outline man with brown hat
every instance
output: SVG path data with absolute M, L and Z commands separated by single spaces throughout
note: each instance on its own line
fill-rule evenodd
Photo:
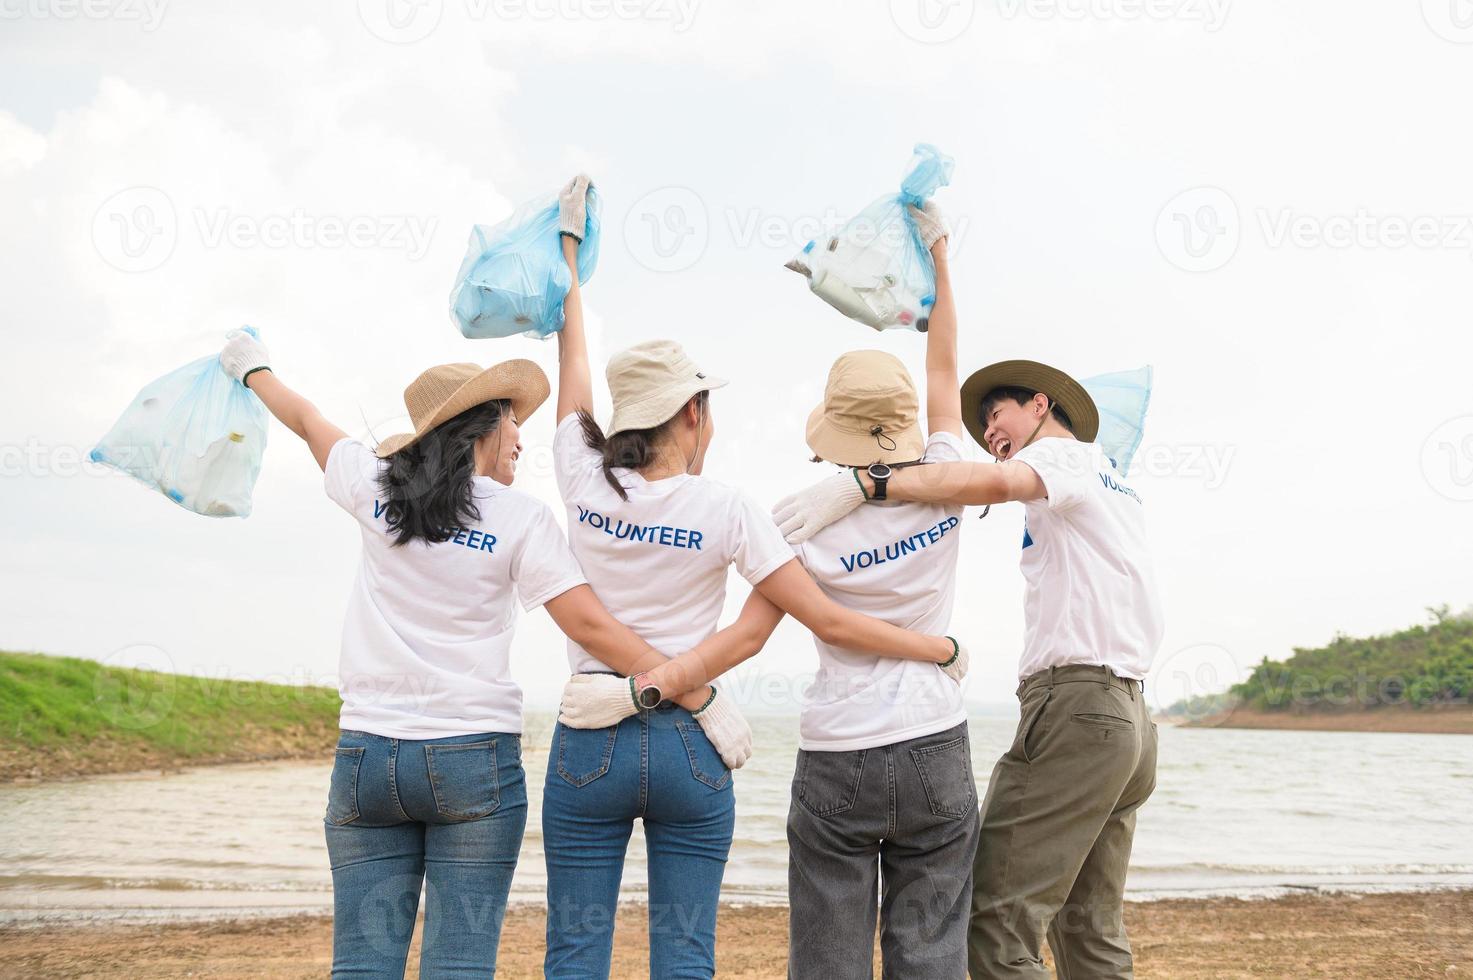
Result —
M 1144 525 L 1142 500 L 1097 445 L 1098 411 L 1083 387 L 1062 371 L 1031 361 L 1006 361 L 978 370 L 961 388 L 963 421 L 999 465 L 952 463 L 900 470 L 875 466 L 847 471 L 780 502 L 774 513 L 790 543 L 802 542 L 870 498 L 981 506 L 1020 500 L 1026 516 L 1021 565 L 1026 581 L 1024 646 L 1019 672 L 1020 722 L 1012 745 L 995 766 L 984 802 L 976 858 L 968 961 L 972 978 L 1046 977 L 1040 949 L 1046 935 L 1061 978 L 1133 977 L 1131 952 L 1122 921 L 1123 893 L 1137 810 L 1155 787 L 1156 731 L 1142 697 L 1142 683 L 1161 639 L 1162 621 Z

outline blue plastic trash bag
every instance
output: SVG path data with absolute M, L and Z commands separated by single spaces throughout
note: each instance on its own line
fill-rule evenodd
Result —
M 935 272 L 933 259 L 923 244 L 907 205 L 921 206 L 938 188 L 949 184 L 955 161 L 930 144 L 917 144 L 899 193 L 878 199 L 823 242 L 809 241 L 787 267 L 806 275 L 811 290 L 842 313 L 877 330 L 900 328 L 924 332 L 935 300 Z
M 260 471 L 267 435 L 267 410 L 256 395 L 226 374 L 214 352 L 147 385 L 89 455 L 91 459 L 129 474 L 187 509 L 211 517 L 249 516 L 252 506 L 252 492 Z M 256 330 L 245 327 L 254 337 Z
M 451 317 L 466 338 L 492 338 L 523 334 L 543 339 L 560 330 L 564 321 L 562 304 L 572 284 L 559 237 L 559 205 L 555 195 L 524 203 L 507 219 L 493 226 L 475 225 L 450 298 Z M 578 250 L 577 265 L 580 285 L 587 282 L 597 265 L 600 235 L 600 197 L 591 185 L 587 193 L 585 236 Z
M 1153 368 L 1148 365 L 1137 369 L 1097 376 L 1082 380 L 1081 384 L 1095 402 L 1100 421 L 1097 443 L 1114 463 L 1122 476 L 1127 475 L 1132 459 L 1142 440 L 1144 421 L 1149 405 L 1153 382 Z

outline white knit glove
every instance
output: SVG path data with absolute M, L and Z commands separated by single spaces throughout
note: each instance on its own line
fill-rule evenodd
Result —
M 970 657 L 966 646 L 957 641 L 957 652 L 955 661 L 948 666 L 941 667 L 942 672 L 960 684 L 969 670 Z
M 865 500 L 865 494 L 853 471 L 846 469 L 839 473 L 779 501 L 773 509 L 772 515 L 790 546 L 803 543 L 819 531 L 853 511 Z
M 559 208 L 559 231 L 574 238 L 581 243 L 584 237 L 586 228 L 586 194 L 591 185 L 590 178 L 584 174 L 578 174 L 558 194 Z
M 940 208 L 931 200 L 926 200 L 920 208 L 908 204 L 907 209 L 915 223 L 925 249 L 929 252 L 936 241 L 949 235 L 946 220 Z
M 610 727 L 637 713 L 638 709 L 634 701 L 629 679 L 610 674 L 574 674 L 566 684 L 563 692 L 558 720 L 567 727 L 577 729 L 598 729 Z
M 741 768 L 752 755 L 753 738 L 750 726 L 737 708 L 727 699 L 716 693 L 707 705 L 693 715 L 729 769 L 734 770 Z
M 243 383 L 245 375 L 258 368 L 269 368 L 269 354 L 265 346 L 255 336 L 243 329 L 237 329 L 227 334 L 227 342 L 219 356 L 222 369 L 232 378 Z

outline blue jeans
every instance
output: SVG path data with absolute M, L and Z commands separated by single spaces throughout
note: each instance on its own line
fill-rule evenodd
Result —
M 492 977 L 508 894 L 526 823 L 527 800 L 518 734 L 477 734 L 421 741 L 393 739 L 357 731 L 342 731 L 333 768 L 325 824 L 334 888 L 333 977 L 403 977 L 423 883 L 426 902 L 420 969 L 421 978 Z
M 625 855 L 635 819 L 643 819 L 647 848 L 649 887 L 649 945 L 652 978 L 711 978 L 715 970 L 715 929 L 720 887 L 734 827 L 734 796 L 731 773 L 688 710 L 666 706 L 625 719 L 617 726 L 592 731 L 555 726 L 544 795 L 542 825 L 548 877 L 547 950 L 543 972 L 549 980 L 607 978 L 610 972 L 614 922 Z

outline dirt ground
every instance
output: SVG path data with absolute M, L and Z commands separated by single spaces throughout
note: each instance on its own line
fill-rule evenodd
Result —
M 1473 891 L 1368 896 L 1298 895 L 1270 901 L 1206 900 L 1131 904 L 1126 918 L 1135 950 L 1137 976 L 1145 980 L 1218 980 L 1255 977 L 1314 978 L 1473 978 Z M 0 977 L 9 978 L 302 978 L 327 976 L 330 964 L 331 922 L 325 918 L 298 918 L 155 926 L 64 926 L 0 930 Z M 781 908 L 729 908 L 722 912 L 718 938 L 718 975 L 727 979 L 782 978 L 785 974 L 787 911 Z M 541 908 L 516 908 L 508 916 L 500 948 L 498 976 L 518 980 L 541 977 L 544 919 Z M 635 978 L 649 975 L 642 907 L 622 908 L 616 934 L 614 978 Z M 408 976 L 417 976 L 417 956 L 412 954 Z

